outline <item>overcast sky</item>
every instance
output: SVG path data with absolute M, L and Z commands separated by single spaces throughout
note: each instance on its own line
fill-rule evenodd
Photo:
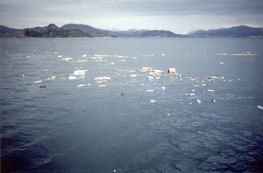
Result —
M 235 25 L 240 25 L 263 26 L 263 0 L 0 0 L 0 23 L 7 26 L 20 28 L 36 26 L 43 26 L 53 22 L 59 26 L 68 23 L 78 23 L 87 24 L 98 28 L 109 29 L 113 28 L 123 30 L 134 28 L 141 29 L 164 29 L 173 31 L 177 33 L 186 33 L 192 30 L 234 26 Z

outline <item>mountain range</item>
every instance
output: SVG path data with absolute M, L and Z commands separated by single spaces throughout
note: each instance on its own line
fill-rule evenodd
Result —
M 106 30 L 95 28 L 91 26 L 82 24 L 67 24 L 59 27 L 54 24 L 50 24 L 47 26 L 41 27 L 37 27 L 21 29 L 11 28 L 0 24 L 0 37 L 45 37 L 49 38 L 60 37 L 263 37 L 263 28 L 259 28 L 247 26 L 236 26 L 228 28 L 224 28 L 208 30 L 201 30 L 193 31 L 187 34 L 177 34 L 173 32 L 165 30 L 139 30 L 133 29 L 125 31 L 114 31 Z

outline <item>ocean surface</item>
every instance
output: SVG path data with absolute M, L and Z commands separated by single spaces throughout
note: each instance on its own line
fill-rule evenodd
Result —
M 138 38 L 61 38 L 51 39 L 37 38 L 15 39 L 0 39 L 0 71 L 1 151 L 1 172 L 27 173 L 44 172 L 83 173 L 97 172 L 162 173 L 183 172 L 187 173 L 216 172 L 263 172 L 263 39 L 251 38 Z M 168 74 L 168 68 L 176 68 L 176 73 Z

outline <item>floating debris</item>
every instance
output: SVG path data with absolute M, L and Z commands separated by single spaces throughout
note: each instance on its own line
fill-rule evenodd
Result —
M 150 100 L 151 104 L 152 103 L 156 102 L 156 100 Z
M 149 74 L 154 77 L 156 77 L 156 78 L 161 76 L 162 72 L 161 70 L 154 70 L 149 73 Z
M 149 92 L 154 92 L 154 90 L 152 89 L 149 89 L 145 91 Z
M 35 84 L 42 83 L 44 81 L 39 80 L 37 81 L 32 82 Z
M 198 104 L 201 104 L 202 101 L 199 99 L 196 100 Z
M 64 57 L 61 55 L 56 56 L 59 58 L 60 58 Z
M 110 80 L 111 80 L 111 77 L 104 76 L 102 77 L 93 78 L 99 83 L 105 83 Z
M 74 75 L 79 76 L 85 76 L 86 72 L 87 71 L 89 70 L 75 70 L 74 73 Z
M 80 57 L 85 58 L 89 55 L 85 54 L 84 54 Z
M 99 85 L 99 87 L 103 87 L 104 88 L 108 86 L 104 84 L 100 84 L 102 85 Z
M 68 57 L 62 58 L 63 61 L 69 61 L 73 59 L 74 58 Z
M 168 74 L 171 74 L 176 75 L 177 74 L 176 69 L 177 68 L 168 68 Z
M 153 57 L 155 55 L 153 54 L 145 54 L 141 56 L 145 57 Z
M 166 54 L 164 53 L 162 54 L 160 55 L 162 56 L 166 56 Z
M 46 88 L 46 85 L 40 85 L 39 88 Z
M 193 92 L 191 93 L 185 93 L 186 96 L 195 96 L 197 94 Z
M 56 76 L 51 76 L 46 79 L 48 80 L 56 80 Z
M 87 87 L 92 85 L 88 83 L 89 84 L 79 84 L 78 87 Z
M 229 54 L 232 56 L 257 56 L 257 54 L 248 52 L 244 53 L 237 53 Z
M 207 91 L 212 93 L 216 91 L 213 89 L 207 89 Z
M 122 96 L 126 96 L 128 94 L 124 93 L 119 94 Z
M 141 72 L 147 72 L 153 70 L 153 67 L 142 67 Z
M 130 77 L 135 78 L 137 77 L 137 74 L 134 74 L 130 75 Z
M 221 65 L 222 65 L 225 63 L 223 62 L 218 63 Z
M 258 104 L 257 108 L 263 110 L 263 106 L 259 105 Z
M 76 78 L 76 76 L 69 76 L 68 79 L 71 80 L 75 80 Z
M 165 86 L 162 86 L 162 90 L 165 90 L 166 89 Z

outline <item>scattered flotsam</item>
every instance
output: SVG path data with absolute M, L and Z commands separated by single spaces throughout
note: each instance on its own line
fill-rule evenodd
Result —
M 80 57 L 85 58 L 89 55 L 85 54 L 84 54 Z
M 74 73 L 75 76 L 85 76 L 85 75 L 88 70 L 75 70 Z
M 207 89 L 208 92 L 214 93 L 216 91 L 213 89 Z
M 68 78 L 69 80 L 73 80 L 77 79 L 76 76 L 69 76 Z
M 79 89 L 81 87 L 88 87 L 92 85 L 89 83 L 87 84 L 80 84 L 78 85 Z
M 152 89 L 149 89 L 145 91 L 149 92 L 154 92 L 154 90 Z
M 35 84 L 42 83 L 44 81 L 41 80 L 36 81 L 32 82 Z
M 56 80 L 56 76 L 51 76 L 46 79 L 48 80 Z
M 202 101 L 199 99 L 196 100 L 198 104 L 201 104 Z
M 132 78 L 136 78 L 137 76 L 137 74 L 131 74 L 130 77 Z
M 153 70 L 153 67 L 142 67 L 141 70 L 141 72 L 147 72 Z
M 152 100 L 154 99 L 150 100 L 151 103 L 155 103 L 156 101 L 157 100 Z
M 257 108 L 263 110 L 263 106 L 259 105 L 258 104 Z
M 193 92 L 191 93 L 185 93 L 186 96 L 195 96 L 197 94 Z
M 70 57 L 66 57 L 61 59 L 64 61 L 69 61 L 74 59 Z

